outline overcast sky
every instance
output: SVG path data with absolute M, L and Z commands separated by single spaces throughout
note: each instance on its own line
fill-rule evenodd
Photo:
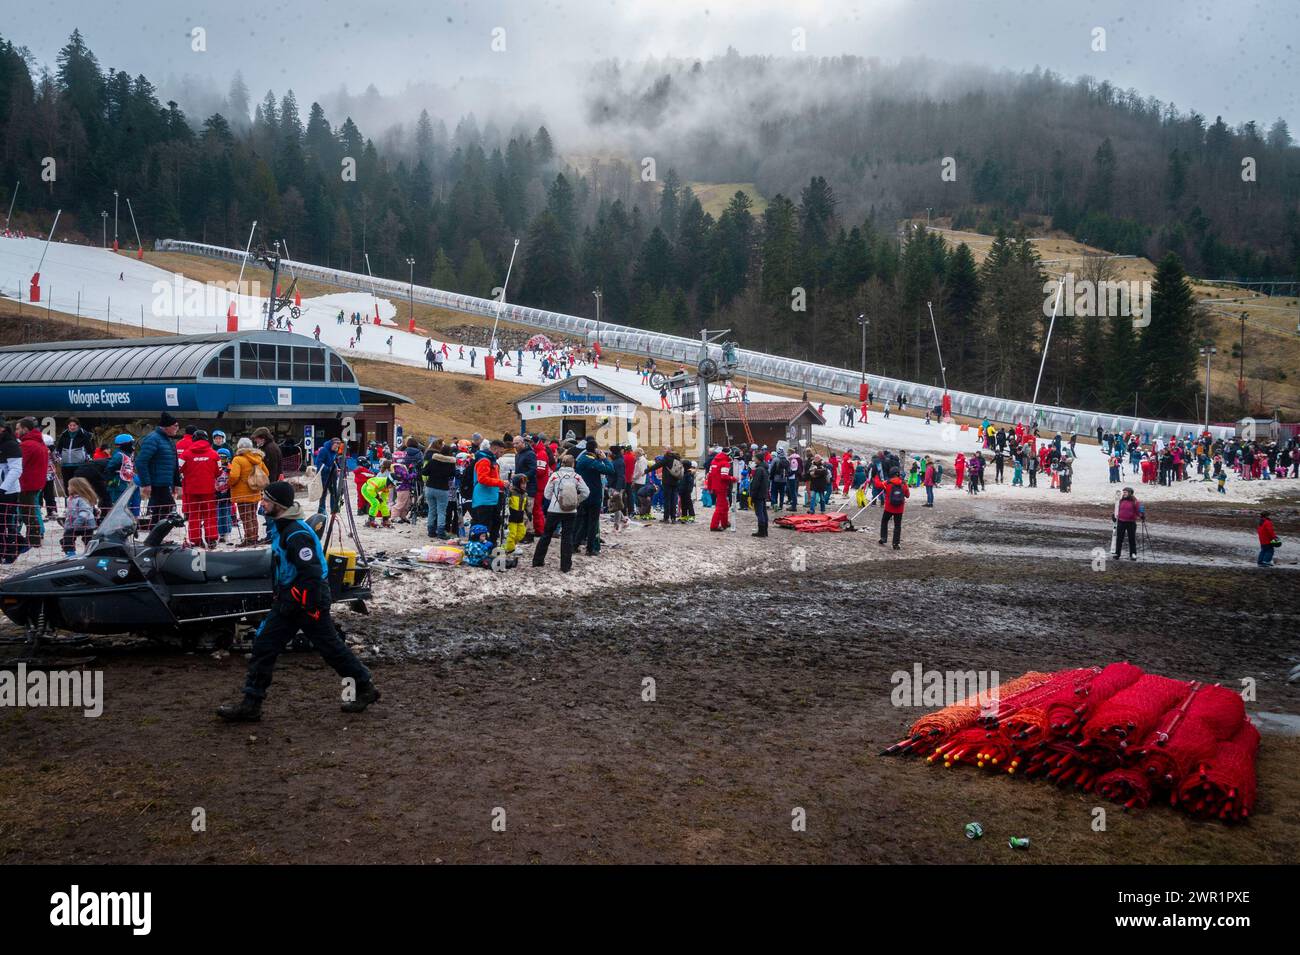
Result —
M 806 30 L 808 55 L 915 56 L 1017 70 L 1047 67 L 1070 78 L 1086 73 L 1213 117 L 1221 113 L 1231 125 L 1254 118 L 1266 126 L 1280 115 L 1300 134 L 1300 0 L 1069 0 L 704 0 L 395 0 L 370 4 L 353 0 L 284 0 L 274 3 L 186 0 L 4 0 L 3 36 L 30 49 L 39 63 L 53 66 L 58 49 L 74 27 L 79 28 L 102 63 L 171 87 L 186 74 L 209 81 L 224 92 L 237 68 L 243 72 L 255 103 L 270 87 L 280 94 L 292 87 L 302 107 L 343 85 L 356 94 L 372 83 L 386 95 L 418 81 L 444 86 L 489 75 L 513 84 L 546 78 L 549 63 L 652 56 L 707 57 L 734 47 L 743 54 L 792 55 L 792 29 Z M 207 52 L 191 51 L 191 29 L 206 29 Z M 1092 30 L 1106 29 L 1106 52 L 1092 52 Z M 505 29 L 505 52 L 491 51 L 493 28 Z

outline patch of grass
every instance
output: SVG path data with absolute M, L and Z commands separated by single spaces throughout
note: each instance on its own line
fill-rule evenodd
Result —
M 751 200 L 751 213 L 758 217 L 766 210 L 768 203 L 752 182 L 716 183 L 689 182 L 688 185 L 699 200 L 705 212 L 716 218 L 720 216 L 737 191 L 745 193 Z

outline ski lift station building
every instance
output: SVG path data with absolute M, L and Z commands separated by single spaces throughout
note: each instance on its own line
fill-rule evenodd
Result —
M 636 399 L 588 375 L 580 374 L 558 380 L 513 402 L 520 424 L 520 433 L 549 429 L 562 439 L 571 434 L 576 440 L 587 436 L 589 423 L 612 426 L 611 435 L 620 441 L 641 405 Z M 553 430 L 558 420 L 558 432 Z
M 225 430 L 231 437 L 265 426 L 280 436 L 301 440 L 308 425 L 315 440 L 341 435 L 350 417 L 358 440 L 394 440 L 396 405 L 411 401 L 400 394 L 360 385 L 348 363 L 329 346 L 304 336 L 261 330 L 197 335 L 35 343 L 0 348 L 0 415 L 9 420 L 22 415 L 53 419 L 58 429 L 72 416 L 92 430 L 138 421 L 151 427 L 164 410 L 186 425 Z

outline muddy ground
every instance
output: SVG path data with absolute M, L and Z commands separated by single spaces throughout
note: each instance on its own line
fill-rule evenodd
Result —
M 1260 801 L 1246 826 L 1200 823 L 1162 805 L 1128 815 L 1096 796 L 967 768 L 947 770 L 878 755 L 921 711 L 891 706 L 891 673 L 912 668 L 997 670 L 1004 681 L 1022 672 L 1128 659 L 1160 674 L 1258 687 L 1253 710 L 1300 715 L 1300 688 L 1285 681 L 1297 659 L 1294 569 L 1260 571 L 1249 564 L 1249 542 L 1234 524 L 1231 565 L 1205 559 L 1205 532 L 1162 529 L 1168 558 L 1092 568 L 1086 557 L 1109 522 L 1083 522 L 1019 555 L 1007 540 L 1010 521 L 1044 530 L 1054 521 L 962 503 L 910 525 L 919 557 L 879 550 L 869 535 L 841 535 L 836 548 L 857 547 L 860 563 L 842 557 L 809 573 L 778 569 L 654 586 L 587 588 L 582 597 L 433 601 L 422 611 L 341 616 L 373 666 L 385 699 L 361 717 L 339 713 L 337 678 L 310 653 L 284 656 L 261 725 L 219 725 L 211 710 L 240 686 L 244 659 L 139 648 L 100 652 L 108 701 L 99 719 L 56 709 L 0 710 L 0 858 L 7 862 L 1084 862 L 1293 862 L 1300 857 L 1300 738 L 1267 734 L 1259 759 Z M 984 824 L 986 839 L 969 842 L 961 830 L 972 819 Z M 1106 832 L 1091 829 L 1094 806 L 1107 808 Z M 1007 848 L 1010 834 L 1032 838 L 1028 853 Z M 807 832 L 790 829 L 794 809 L 806 810 Z M 206 811 L 206 832 L 191 829 L 198 807 Z M 505 832 L 491 827 L 496 809 L 505 810 Z M 642 700 L 646 677 L 654 680 L 655 701 Z M 772 553 L 787 553 L 792 542 L 778 539 Z

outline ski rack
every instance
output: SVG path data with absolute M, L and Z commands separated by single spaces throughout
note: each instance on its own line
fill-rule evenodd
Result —
M 350 537 L 358 556 L 358 569 L 365 568 L 368 576 L 369 562 L 355 524 L 355 514 L 348 488 L 348 468 L 345 455 L 341 467 L 337 469 L 336 479 L 340 482 L 338 500 L 346 515 L 346 528 L 339 527 L 340 543 L 344 543 L 345 536 Z M 333 538 L 338 518 L 338 509 L 331 513 L 327 524 L 325 538 L 322 544 L 322 549 L 328 551 L 329 545 Z

